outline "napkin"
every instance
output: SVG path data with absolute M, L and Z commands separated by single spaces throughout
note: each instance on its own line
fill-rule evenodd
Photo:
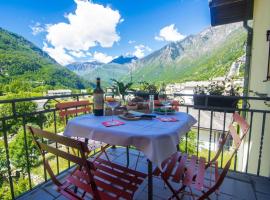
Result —
M 121 121 L 117 120 L 112 120 L 114 121 L 108 121 L 102 122 L 103 125 L 107 127 L 116 126 L 124 125 L 125 123 Z
M 179 120 L 173 117 L 158 117 L 157 119 L 163 122 L 175 122 L 179 121 Z

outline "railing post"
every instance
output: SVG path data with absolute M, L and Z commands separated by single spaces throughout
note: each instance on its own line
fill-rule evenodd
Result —
M 197 158 L 199 155 L 199 140 L 200 132 L 199 134 L 200 130 L 200 111 L 201 111 L 199 108 L 198 113 L 198 121 L 197 136 Z
M 265 124 L 266 116 L 266 112 L 263 113 L 262 129 L 260 142 L 259 157 L 258 161 L 257 176 L 261 175 L 260 174 L 261 162 L 262 153 L 263 145 L 264 136 Z
M 26 127 L 26 123 L 25 116 L 23 116 L 22 121 L 23 125 L 24 141 L 24 147 L 26 152 L 26 156 L 27 168 L 28 178 L 30 189 L 32 189 L 31 177 L 30 168 L 29 156 L 28 147 L 27 140 Z
M 6 161 L 8 172 L 8 176 L 10 188 L 11 194 L 12 199 L 15 199 L 14 189 L 12 176 L 11 172 L 10 161 L 9 152 L 8 141 L 6 128 L 6 124 L 5 120 L 2 120 L 3 131 L 4 141 L 5 150 L 6 154 L 6 158 L 7 162 Z
M 222 134 L 224 135 L 225 133 L 226 119 L 226 111 L 224 110 L 223 126 L 223 128 Z M 221 169 L 223 166 L 223 158 L 224 154 L 223 156 L 224 150 L 224 146 L 223 144 L 221 155 Z
M 14 100 L 12 103 L 12 111 L 14 118 L 17 118 L 17 115 L 15 102 Z
M 208 159 L 208 162 L 210 162 L 211 158 L 211 146 L 212 136 L 212 132 L 213 118 L 213 110 L 211 110 L 210 126 L 210 130 L 209 143 Z
M 248 142 L 247 157 L 246 170 L 246 174 L 248 172 L 249 158 L 250 145 L 251 141 L 251 137 L 253 122 L 253 112 L 251 112 L 250 120 L 250 124 L 249 135 Z
M 54 119 L 54 131 L 56 135 L 57 133 L 57 129 L 56 116 L 56 112 L 54 109 L 53 113 Z M 57 174 L 59 174 L 59 158 L 57 154 L 56 158 L 57 166 Z M 56 147 L 58 150 L 58 145 L 57 141 L 55 145 Z

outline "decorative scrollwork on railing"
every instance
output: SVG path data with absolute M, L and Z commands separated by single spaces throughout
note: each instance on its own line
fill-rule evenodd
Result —
M 50 104 L 53 100 L 54 101 L 58 103 L 59 103 L 61 102 L 56 99 L 47 99 L 47 101 L 43 104 L 43 108 L 44 110 L 48 110 L 52 108 Z
M 184 105 L 185 103 L 185 98 L 182 96 L 178 96 L 174 95 L 174 99 L 178 101 L 180 105 Z
M 270 101 L 264 101 L 264 104 L 268 107 L 270 107 Z

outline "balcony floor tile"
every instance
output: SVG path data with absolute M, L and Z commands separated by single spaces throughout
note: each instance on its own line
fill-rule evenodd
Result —
M 263 200 L 270 199 L 270 180 L 265 178 L 258 177 L 246 175 L 238 173 L 230 172 L 226 178 L 220 190 L 220 194 L 218 197 L 219 200 L 245 200 L 243 199 L 252 200 Z M 27 199 L 36 200 L 66 200 L 66 198 L 62 196 L 56 191 L 56 187 L 49 181 L 31 192 L 27 193 L 19 198 L 21 200 L 29 200 Z M 169 188 L 165 187 L 162 180 L 157 177 L 153 177 L 154 188 L 153 189 L 154 196 L 153 200 L 164 200 L 168 198 L 171 194 Z M 108 149 L 108 153 L 111 160 L 120 164 L 126 165 L 126 148 L 117 147 L 116 149 Z M 135 194 L 133 199 L 139 200 L 143 200 L 147 199 L 147 178 Z M 140 158 L 138 163 L 137 170 L 147 173 L 147 160 L 145 156 L 141 154 Z M 130 149 L 130 168 L 134 169 L 137 158 L 138 153 L 136 150 Z M 216 199 L 216 195 L 212 194 L 212 199 Z M 173 183 L 173 187 L 178 188 L 179 186 Z M 190 197 L 186 196 L 182 199 L 191 199 Z M 65 174 L 63 174 L 61 178 L 65 176 Z

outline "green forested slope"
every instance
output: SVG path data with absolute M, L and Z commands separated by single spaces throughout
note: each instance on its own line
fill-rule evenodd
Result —
M 83 81 L 74 73 L 65 68 L 58 64 L 44 52 L 33 44 L 22 37 L 10 32 L 0 28 L 0 90 L 6 92 L 17 92 L 11 90 L 26 90 L 38 92 L 42 92 L 47 90 L 49 88 L 67 88 L 76 89 L 85 88 L 86 84 L 85 81 Z

